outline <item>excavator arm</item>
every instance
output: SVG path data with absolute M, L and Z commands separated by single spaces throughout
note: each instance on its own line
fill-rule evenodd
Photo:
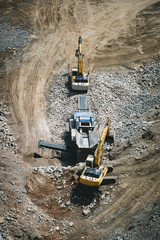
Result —
M 76 55 L 78 58 L 78 74 L 79 76 L 83 76 L 83 57 L 84 55 L 82 51 L 82 39 L 83 38 L 79 37 L 78 46 L 78 50 L 76 50 Z
M 107 137 L 108 135 L 109 137 L 110 131 L 110 116 L 109 118 L 108 116 L 107 121 L 103 130 L 100 140 L 98 144 L 96 153 L 95 158 L 95 165 L 97 166 L 101 166 L 102 164 L 102 160 L 103 156 L 102 155 L 102 151 L 103 145 Z

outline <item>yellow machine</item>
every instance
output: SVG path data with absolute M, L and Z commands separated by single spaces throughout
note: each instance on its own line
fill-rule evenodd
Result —
M 74 67 L 72 68 L 71 77 L 71 86 L 73 90 L 86 91 L 88 90 L 89 86 L 89 72 L 88 74 L 84 74 L 83 71 L 83 59 L 84 55 L 82 51 L 82 39 L 83 38 L 79 37 L 78 45 L 78 49 L 77 49 L 75 54 L 78 59 L 78 67 Z
M 114 137 L 115 136 L 111 135 L 110 122 L 110 117 L 108 117 L 99 142 L 97 147 L 95 156 L 91 155 L 88 156 L 86 160 L 86 165 L 80 177 L 80 183 L 89 186 L 96 187 L 100 186 L 100 185 L 105 177 L 106 173 L 111 171 L 114 169 L 110 166 L 111 167 L 106 167 L 102 166 L 103 153 L 102 155 L 103 145 L 105 141 L 111 143 L 109 144 L 114 143 Z

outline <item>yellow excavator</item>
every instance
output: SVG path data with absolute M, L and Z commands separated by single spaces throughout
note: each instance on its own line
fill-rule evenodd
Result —
M 78 67 L 72 67 L 71 78 L 71 86 L 72 90 L 85 91 L 87 91 L 89 87 L 89 72 L 88 74 L 84 74 L 83 71 L 83 60 L 84 54 L 82 50 L 82 39 L 83 38 L 79 37 L 78 46 L 78 48 L 75 53 L 75 56 L 78 57 Z
M 111 166 L 106 167 L 102 166 L 103 154 L 102 155 L 103 145 L 106 140 L 109 144 L 113 144 L 114 142 L 114 134 L 111 134 L 110 121 L 110 116 L 109 118 L 108 116 L 107 121 L 102 132 L 102 134 L 95 152 L 95 156 L 89 154 L 86 160 L 86 165 L 80 177 L 80 182 L 81 184 L 93 187 L 99 187 L 104 179 L 106 175 L 107 172 L 111 172 L 113 169 L 113 167 Z

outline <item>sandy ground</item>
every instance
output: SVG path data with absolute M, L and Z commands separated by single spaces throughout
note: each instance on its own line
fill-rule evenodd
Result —
M 57 74 L 64 66 L 68 72 L 75 61 L 74 52 L 77 46 L 77 42 L 78 36 L 82 36 L 84 43 L 84 52 L 86 53 L 85 64 L 85 71 L 92 71 L 99 67 L 114 64 L 123 64 L 124 62 L 131 61 L 143 58 L 158 51 L 159 49 L 159 36 L 156 32 L 158 29 L 157 7 L 154 8 L 155 15 L 147 14 L 147 10 L 143 13 L 144 17 L 141 16 L 141 11 L 157 1 L 122 1 L 101 2 L 91 1 L 74 1 L 71 3 L 67 1 L 63 2 L 59 1 L 52 5 L 50 1 L 40 1 L 33 5 L 32 13 L 28 12 L 32 17 L 33 28 L 40 31 L 40 34 L 36 34 L 38 39 L 33 42 L 21 57 L 18 67 L 14 66 L 15 70 L 11 71 L 10 65 L 6 64 L 6 71 L 7 75 L 6 79 L 10 98 L 17 122 L 20 127 L 21 137 L 21 148 L 23 152 L 35 151 L 38 139 L 50 134 L 46 121 L 44 104 L 45 100 L 44 95 L 46 83 L 50 80 L 54 81 Z M 149 25 L 145 32 L 144 26 Z M 52 73 L 52 79 L 48 78 Z M 142 29 L 144 33 L 141 35 Z
M 89 215 L 84 216 L 83 211 L 88 196 L 77 196 L 72 185 L 74 168 L 70 171 L 65 169 L 63 174 L 59 181 L 43 173 L 35 173 L 32 167 L 47 166 L 60 163 L 58 158 L 33 158 L 34 153 L 41 153 L 37 146 L 38 139 L 54 139 L 48 124 L 47 103 L 46 99 L 50 91 L 60 74 L 70 72 L 72 65 L 76 63 L 74 53 L 77 46 L 78 37 L 82 36 L 85 55 L 84 67 L 86 72 L 90 71 L 94 73 L 100 71 L 105 72 L 109 69 L 115 72 L 119 71 L 126 72 L 130 69 L 141 65 L 143 60 L 159 53 L 160 49 L 160 17 L 160 2 L 152 0 L 94 1 L 96 0 L 62 1 L 39 0 L 27 2 L 19 1 L 15 4 L 11 1 L 1 2 L 2 10 L 1 22 L 10 21 L 15 25 L 20 25 L 31 33 L 32 42 L 22 49 L 18 50 L 15 56 L 5 60 L 2 66 L 2 75 L 1 82 L 5 89 L 2 86 L 1 99 L 8 99 L 11 113 L 8 122 L 11 129 L 17 140 L 19 154 L 13 155 L 9 152 L 1 149 L 1 171 L 3 191 L 9 200 L 2 201 L 4 208 L 1 214 L 0 224 L 4 224 L 3 229 L 7 232 L 10 240 L 19 238 L 24 239 L 103 239 L 112 239 L 112 234 L 120 234 L 129 228 L 138 219 L 143 219 L 152 209 L 160 194 L 158 187 L 160 182 L 159 173 L 159 132 L 159 117 L 154 120 L 151 129 L 154 135 L 154 140 L 149 137 L 135 139 L 131 145 L 124 143 L 115 150 L 115 158 L 113 162 L 118 180 L 114 187 L 110 186 L 103 186 L 90 200 L 89 204 L 96 202 Z M 17 219 L 8 230 L 5 230 L 6 214 L 11 212 L 17 215 Z M 135 155 L 135 149 L 140 145 L 149 145 L 147 154 Z M 71 201 L 68 207 L 63 208 L 62 204 Z M 48 233 L 53 227 L 54 235 Z M 102 199 L 103 192 L 107 195 Z M 48 150 L 44 155 L 49 156 Z M 78 204 L 74 204 L 77 197 Z M 151 120 L 154 114 L 150 113 Z M 21 193 L 21 199 L 17 198 Z M 78 227 L 81 222 L 81 228 Z M 59 225 L 61 232 L 57 227 Z

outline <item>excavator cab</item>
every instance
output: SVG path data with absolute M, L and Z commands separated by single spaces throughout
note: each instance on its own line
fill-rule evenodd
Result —
M 86 160 L 86 166 L 92 168 L 93 168 L 94 164 L 95 157 L 92 155 L 88 155 L 87 159 Z
M 72 70 L 72 76 L 75 77 L 77 76 L 77 67 L 73 67 Z

